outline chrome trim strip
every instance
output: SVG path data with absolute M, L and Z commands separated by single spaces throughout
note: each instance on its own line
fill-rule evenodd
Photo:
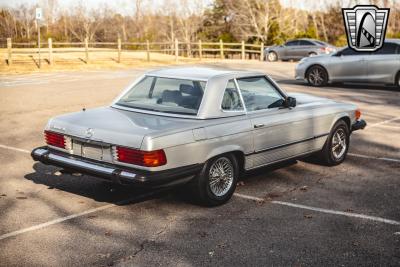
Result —
M 254 169 L 260 168 L 263 167 L 274 164 L 281 162 L 283 162 L 287 160 L 293 159 L 310 154 L 319 150 L 309 150 L 309 151 L 292 156 L 280 159 L 270 162 L 260 165 L 254 166 L 250 168 L 244 169 L 247 171 Z M 248 156 L 247 154 L 246 156 Z
M 327 136 L 330 134 L 328 133 L 324 133 L 326 134 L 321 134 L 313 137 L 300 140 L 293 142 L 280 145 L 275 146 L 260 150 L 258 150 L 254 152 L 247 154 L 244 155 L 247 156 L 248 156 L 265 152 L 273 150 L 282 148 L 293 145 L 317 139 L 323 137 Z

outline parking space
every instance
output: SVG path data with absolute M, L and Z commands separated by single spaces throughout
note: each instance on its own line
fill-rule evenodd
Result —
M 161 265 L 165 266 L 220 265 L 374 265 L 396 266 L 400 264 L 400 138 L 400 92 L 390 87 L 356 85 L 332 85 L 322 88 L 313 88 L 293 79 L 295 63 L 280 63 L 225 61 L 210 66 L 260 70 L 271 75 L 287 92 L 306 93 L 354 103 L 360 107 L 368 125 L 366 129 L 353 134 L 348 158 L 343 164 L 335 167 L 326 167 L 306 161 L 289 162 L 251 172 L 242 177 L 234 197 L 228 204 L 215 208 L 205 208 L 193 205 L 184 193 L 169 190 L 155 191 L 113 185 L 85 176 L 63 174 L 59 169 L 32 162 L 29 153 L 31 149 L 43 144 L 42 129 L 50 116 L 108 104 L 134 79 L 143 73 L 144 69 L 116 71 L 64 72 L 0 77 L 0 219 L 0 266 L 31 265 L 73 265 L 126 266 Z

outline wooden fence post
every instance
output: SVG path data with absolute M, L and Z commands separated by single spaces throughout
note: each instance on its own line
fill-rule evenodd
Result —
M 245 44 L 243 40 L 242 39 L 241 46 L 241 60 L 244 60 L 245 58 Z
M 146 47 L 147 57 L 147 61 L 150 61 L 150 45 L 149 40 L 146 40 Z
M 121 43 L 121 39 L 122 38 L 118 37 L 117 42 L 118 58 L 118 63 L 121 63 L 121 50 L 122 46 Z
M 85 59 L 87 65 L 89 63 L 89 59 L 88 44 L 88 37 L 86 37 L 84 41 L 85 49 Z
M 175 39 L 175 59 L 176 63 L 178 61 L 179 51 L 179 44 L 178 39 Z
M 52 45 L 52 38 L 48 38 L 48 48 L 49 52 L 48 50 L 49 54 L 49 65 L 52 65 L 53 64 L 53 60 Z
M 223 41 L 224 40 L 220 39 L 220 55 L 221 59 L 224 59 L 224 52 Z
M 202 42 L 200 39 L 198 42 L 199 59 L 202 60 Z
M 263 61 L 264 59 L 264 44 L 265 43 L 261 42 L 260 53 L 260 61 Z
M 7 38 L 7 45 L 8 55 L 7 62 L 10 67 L 12 64 L 12 42 L 11 38 Z

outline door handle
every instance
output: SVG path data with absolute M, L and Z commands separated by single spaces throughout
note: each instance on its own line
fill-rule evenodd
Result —
M 255 123 L 254 128 L 261 128 L 265 126 L 264 124 L 256 124 Z

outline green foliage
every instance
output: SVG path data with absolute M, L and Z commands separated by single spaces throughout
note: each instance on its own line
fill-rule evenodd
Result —
M 266 45 L 271 45 L 283 42 L 281 34 L 281 31 L 278 23 L 275 19 L 274 21 L 269 22 L 269 30 L 267 36 L 267 40 Z
M 221 39 L 226 42 L 234 42 L 239 41 L 235 39 L 233 34 L 231 30 L 232 29 L 231 18 L 229 13 L 228 8 L 224 0 L 215 0 L 211 6 L 204 11 L 203 22 L 198 31 L 197 35 L 199 39 L 217 42 Z
M 338 47 L 341 47 L 349 45 L 347 43 L 347 38 L 346 34 L 343 34 L 337 37 L 335 42 L 333 44 Z

